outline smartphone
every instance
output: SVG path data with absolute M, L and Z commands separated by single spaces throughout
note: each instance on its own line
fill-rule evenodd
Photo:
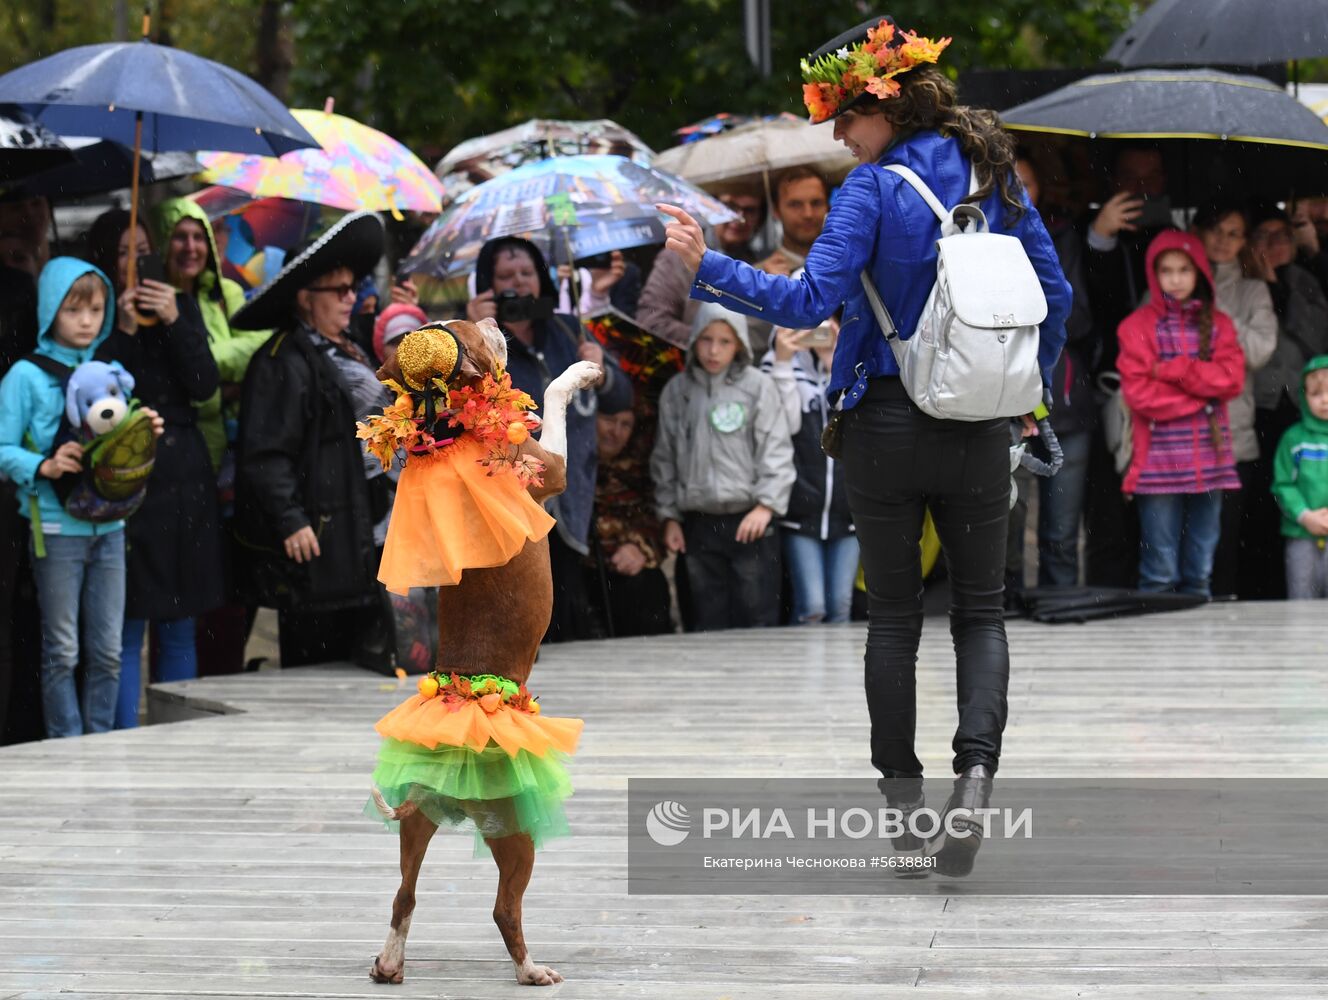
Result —
M 806 332 L 802 338 L 802 344 L 809 347 L 815 347 L 828 346 L 833 340 L 833 329 L 827 324 L 823 324 Z
M 1167 194 L 1159 196 L 1145 196 L 1140 214 L 1131 222 L 1141 230 L 1146 230 L 1174 226 L 1171 199 Z
M 160 256 L 154 253 L 138 255 L 136 267 L 136 275 L 138 283 L 147 280 L 151 280 L 166 283 L 164 265 Z M 140 324 L 147 326 L 154 325 L 156 321 L 156 314 L 151 310 L 144 308 L 135 308 Z
M 140 282 L 145 279 L 165 283 L 166 279 L 163 261 L 160 256 L 154 253 L 140 255 L 137 259 L 137 277 Z

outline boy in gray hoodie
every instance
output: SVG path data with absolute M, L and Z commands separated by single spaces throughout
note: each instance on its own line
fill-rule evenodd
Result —
M 669 550 L 684 554 L 693 630 L 777 625 L 780 581 L 779 544 L 771 521 L 785 512 L 796 476 L 791 435 L 775 381 L 754 366 L 745 318 L 714 303 L 702 304 L 694 319 L 685 369 L 669 381 L 660 397 L 657 438 L 650 462 L 657 509 Z

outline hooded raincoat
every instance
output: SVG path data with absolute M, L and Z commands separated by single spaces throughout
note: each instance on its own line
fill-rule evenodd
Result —
M 774 380 L 753 365 L 745 318 L 714 303 L 706 303 L 697 311 L 692 328 L 685 369 L 666 384 L 659 401 L 659 421 L 651 465 L 657 511 L 661 520 L 685 521 L 686 513 L 733 514 L 747 511 L 759 503 L 784 516 L 797 475 L 792 440 L 781 396 Z M 715 320 L 729 324 L 740 344 L 735 360 L 722 372 L 712 375 L 699 365 L 694 349 L 701 332 Z
M 1198 296 L 1180 302 L 1163 294 L 1154 268 L 1159 255 L 1176 249 L 1192 259 L 1212 298 L 1213 282 L 1209 262 L 1197 237 L 1169 229 L 1153 239 L 1146 254 L 1146 272 L 1150 288 L 1150 300 L 1127 317 L 1118 328 L 1119 354 L 1117 364 L 1121 375 L 1122 393 L 1132 415 L 1133 455 L 1121 487 L 1124 493 L 1193 493 L 1240 488 L 1235 471 L 1226 403 L 1240 394 L 1245 378 L 1245 360 L 1231 319 L 1213 306 L 1210 359 L 1199 359 Z M 1220 450 L 1213 447 L 1210 413 L 1216 418 L 1222 443 Z
M 37 469 L 48 456 L 65 411 L 65 393 L 60 380 L 27 360 L 18 360 L 0 382 L 0 471 L 17 485 L 20 512 L 31 520 L 35 509 L 42 533 L 72 536 L 94 536 L 124 529 L 124 521 L 95 523 L 73 519 L 65 511 L 49 480 L 37 476 Z M 84 261 L 66 256 L 52 259 L 42 271 L 38 285 L 38 353 L 72 368 L 92 359 L 112 330 L 114 298 L 111 283 L 99 269 Z M 105 282 L 107 304 L 101 330 L 91 344 L 80 350 L 56 342 L 52 329 L 58 310 L 76 279 L 91 272 Z
M 168 248 L 172 233 L 182 219 L 192 219 L 201 224 L 207 236 L 210 252 L 206 267 L 199 276 L 193 293 L 206 329 L 209 346 L 222 383 L 241 384 L 251 358 L 270 336 L 272 331 L 233 330 L 228 319 L 245 303 L 244 291 L 239 284 L 222 276 L 220 258 L 211 223 L 202 207 L 189 198 L 175 198 L 162 203 L 157 210 L 159 245 Z M 213 467 L 219 468 L 227 443 L 221 395 L 219 391 L 199 405 L 199 427 L 207 444 Z
M 1308 511 L 1328 507 L 1328 421 L 1316 417 L 1310 412 L 1304 389 L 1304 377 L 1315 371 L 1328 369 L 1328 355 L 1322 355 L 1311 359 L 1303 369 L 1300 390 L 1302 418 L 1283 435 L 1276 453 L 1272 491 L 1282 510 L 1281 534 L 1289 538 L 1316 538 L 1299 521 L 1300 516 Z

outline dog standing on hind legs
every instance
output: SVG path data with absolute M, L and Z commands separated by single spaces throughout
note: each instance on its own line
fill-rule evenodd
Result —
M 551 614 L 553 593 L 546 531 L 553 521 L 539 510 L 545 521 L 503 562 L 449 567 L 456 575 L 439 586 L 439 656 L 434 677 L 453 678 L 449 692 L 456 692 L 458 676 L 467 695 L 477 675 L 505 679 L 503 698 L 520 688 L 511 705 L 525 705 L 525 685 Z M 514 964 L 518 984 L 549 985 L 563 981 L 555 970 L 532 962 L 522 932 L 522 900 L 534 867 L 535 839 L 520 827 L 517 798 L 471 801 L 448 798 L 445 793 L 435 800 L 442 809 L 464 813 L 482 833 L 499 871 L 493 917 Z M 482 383 L 485 375 L 501 374 L 506 360 L 506 339 L 492 319 L 477 324 L 461 321 L 433 325 L 404 338 L 396 362 L 378 373 L 414 390 L 440 381 L 453 390 Z M 393 807 L 376 784 L 372 791 L 374 805 L 386 819 L 399 821 L 401 883 L 393 903 L 389 935 L 369 974 L 376 982 L 403 982 L 406 944 L 416 900 L 416 887 L 427 847 L 439 826 L 423 807 L 430 795 L 412 790 L 403 801 Z M 598 365 L 579 361 L 546 387 L 541 437 L 520 441 L 517 456 L 543 463 L 543 480 L 529 484 L 528 498 L 536 503 L 562 492 L 566 484 L 566 409 L 573 393 L 594 384 L 602 375 Z M 507 704 L 485 717 L 473 701 L 462 707 L 498 724 Z M 424 694 L 426 680 L 422 680 L 421 696 L 400 707 L 433 708 Z M 523 731 L 540 720 L 537 704 L 523 719 Z M 389 713 L 377 727 L 386 738 L 394 731 L 388 723 L 396 713 Z M 439 479 L 429 486 L 429 503 L 437 507 Z M 400 505 L 413 456 L 403 473 L 397 499 Z M 573 723 L 579 735 L 580 720 L 545 719 L 542 724 Z M 462 748 L 447 746 L 445 752 L 474 752 Z M 483 752 L 497 757 L 492 741 Z M 397 528 L 399 512 L 394 511 L 392 527 Z M 479 486 L 487 489 L 498 476 Z M 385 551 L 383 578 L 389 559 Z

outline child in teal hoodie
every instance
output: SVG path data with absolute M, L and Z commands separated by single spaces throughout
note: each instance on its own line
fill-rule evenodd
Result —
M 1286 573 L 1289 599 L 1313 599 L 1328 596 L 1328 437 L 1328 354 L 1310 359 L 1302 371 L 1301 394 L 1302 420 L 1284 433 L 1275 456 L 1273 492 L 1283 512 L 1282 533 L 1286 539 Z
M 66 406 L 62 380 L 27 359 L 16 362 L 0 382 L 0 473 L 17 484 L 20 512 L 33 521 L 33 566 L 42 618 L 42 692 L 47 736 L 58 737 L 111 730 L 117 698 L 125 584 L 124 521 L 96 524 L 69 517 L 56 495 L 51 481 L 81 471 L 82 448 L 71 441 L 50 454 Z M 113 314 L 112 283 L 92 264 L 69 257 L 57 257 L 44 267 L 38 283 L 38 353 L 72 368 L 90 359 L 111 331 Z M 74 679 L 81 651 L 87 668 L 81 707 Z

